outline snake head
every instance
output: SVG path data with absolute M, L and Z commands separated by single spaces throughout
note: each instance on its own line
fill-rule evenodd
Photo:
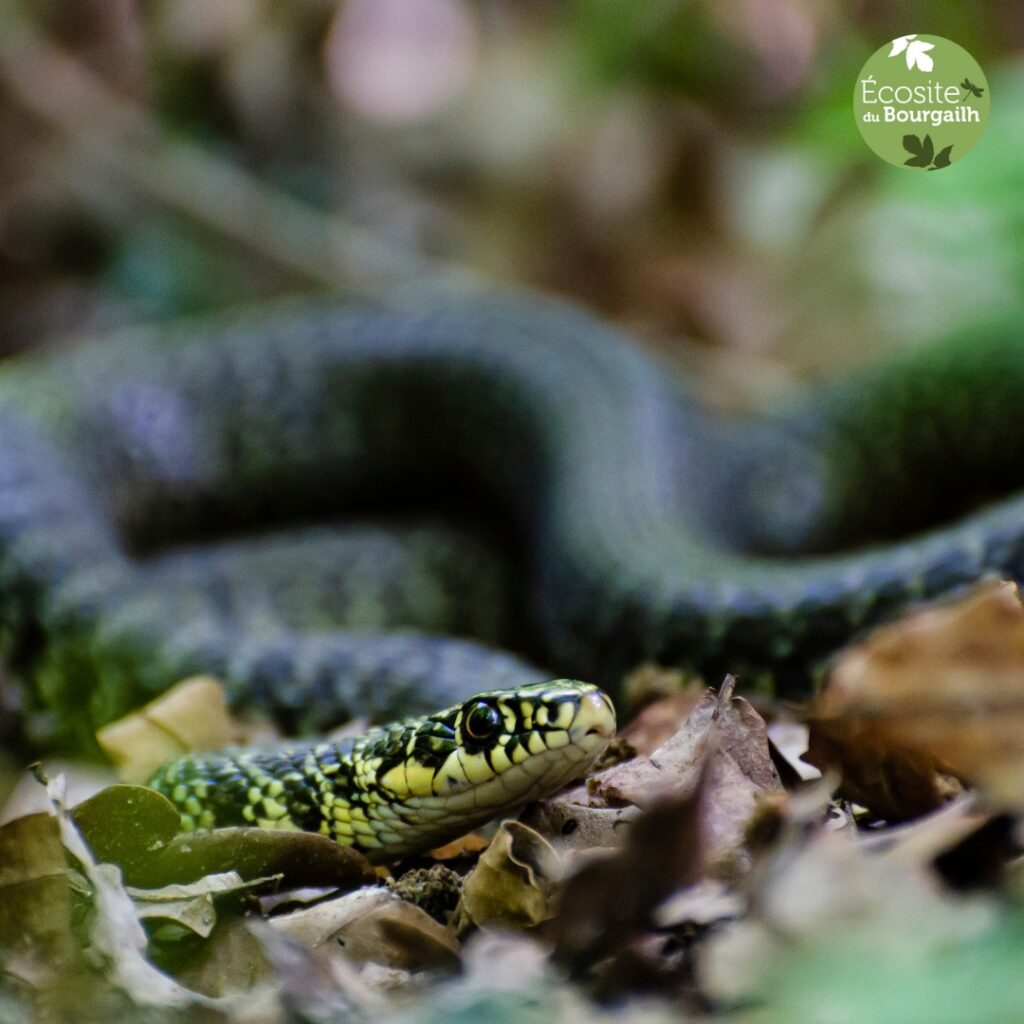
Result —
M 317 831 L 363 851 L 372 861 L 382 862 L 442 844 L 486 822 L 551 793 L 583 774 L 607 747 L 616 730 L 615 711 L 609 698 L 594 685 L 570 680 L 557 680 L 509 690 L 485 692 L 441 712 L 379 728 L 349 740 L 183 756 L 160 769 L 150 782 L 179 808 L 184 829 L 247 825 Z
M 607 748 L 616 728 L 615 710 L 608 696 L 593 684 L 562 679 L 501 691 L 483 692 L 456 706 L 410 723 L 401 743 L 391 745 L 392 754 L 383 758 L 376 771 L 377 788 L 405 812 L 399 817 L 450 824 L 453 819 L 464 819 L 467 829 L 554 791 L 583 774 Z M 373 757 L 373 750 L 366 749 L 362 756 Z

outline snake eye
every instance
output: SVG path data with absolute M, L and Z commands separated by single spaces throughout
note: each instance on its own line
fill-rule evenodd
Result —
M 501 716 L 496 708 L 482 701 L 471 706 L 466 712 L 463 723 L 463 727 L 468 738 L 474 741 L 481 742 L 485 741 L 495 734 L 502 722 Z

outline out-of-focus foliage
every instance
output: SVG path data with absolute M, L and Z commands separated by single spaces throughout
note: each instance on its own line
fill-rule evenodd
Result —
M 822 768 L 837 767 L 844 775 L 843 795 L 893 822 L 922 814 L 949 799 L 948 787 L 940 783 L 941 775 L 967 779 L 984 793 L 989 806 L 1015 805 L 1024 787 L 1021 716 L 1024 711 L 1022 664 L 1024 660 L 1024 608 L 1016 584 L 992 583 L 954 606 L 934 608 L 874 632 L 866 643 L 848 649 L 839 660 L 815 709 L 808 760 Z
M 894 3 L 793 0 L 577 0 L 564 4 L 455 0 L 312 0 L 283 6 L 262 0 L 84 0 L 73 5 L 5 0 L 0 38 L 0 304 L 7 350 L 113 323 L 251 301 L 310 288 L 385 297 L 396 286 L 445 278 L 455 266 L 501 281 L 524 281 L 575 296 L 629 323 L 658 343 L 691 336 L 715 345 L 711 368 L 756 369 L 755 399 L 785 375 L 764 372 L 776 361 L 823 370 L 1020 300 L 1024 292 L 1020 50 L 1024 28 L 1013 0 L 976 5 L 910 0 Z M 974 52 L 991 79 L 994 118 L 975 154 L 942 174 L 915 176 L 881 163 L 862 146 L 849 105 L 856 74 L 869 52 L 909 26 L 951 37 Z

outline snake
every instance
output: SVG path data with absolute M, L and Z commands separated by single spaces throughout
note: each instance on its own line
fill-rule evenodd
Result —
M 708 409 L 693 381 L 663 357 L 592 314 L 563 300 L 514 290 L 425 295 L 391 305 L 304 298 L 132 328 L 4 362 L 0 372 L 0 646 L 7 674 L 22 682 L 45 736 L 88 744 L 95 729 L 195 672 L 220 677 L 234 705 L 266 710 L 294 732 L 315 733 L 356 714 L 383 723 L 461 705 L 476 693 L 510 691 L 553 677 L 588 679 L 618 699 L 624 673 L 648 661 L 715 679 L 727 671 L 783 694 L 807 694 L 832 654 L 868 627 L 918 602 L 993 575 L 1019 579 L 1024 562 L 1023 346 L 1016 318 L 979 323 L 744 415 Z
M 617 728 L 613 702 L 595 685 L 573 680 L 551 680 L 508 690 L 477 694 L 462 704 L 424 716 L 409 718 L 341 740 L 185 755 L 157 770 L 149 785 L 169 798 L 180 811 L 183 832 L 240 825 L 321 833 L 364 854 L 371 863 L 389 861 L 435 847 L 555 791 L 587 771 L 606 749 Z

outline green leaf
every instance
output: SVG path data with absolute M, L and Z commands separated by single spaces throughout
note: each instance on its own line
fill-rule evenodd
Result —
M 181 830 L 180 814 L 165 796 L 147 787 L 117 784 L 105 788 L 71 810 L 74 820 L 97 860 L 122 866 L 130 873 L 135 864 L 155 855 Z
M 930 135 L 926 134 L 923 141 L 922 150 L 922 157 L 925 158 L 926 164 L 931 164 L 934 154 L 934 147 Z
M 933 163 L 929 170 L 934 170 L 943 168 L 949 166 L 951 162 L 950 155 L 953 146 L 950 145 L 943 148 L 934 158 Z
M 172 884 L 188 884 L 211 874 L 235 871 L 245 881 L 280 875 L 280 887 L 329 886 L 348 890 L 374 883 L 376 876 L 364 857 L 352 847 L 343 846 L 318 833 L 250 827 L 232 827 L 178 835 L 151 856 L 124 865 L 126 883 L 139 888 L 156 888 Z

